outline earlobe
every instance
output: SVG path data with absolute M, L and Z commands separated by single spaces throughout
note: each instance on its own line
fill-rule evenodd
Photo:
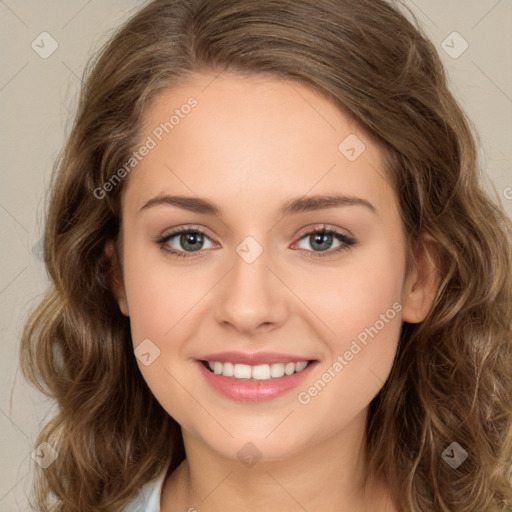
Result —
M 117 300 L 120 310 L 125 316 L 129 316 L 129 310 L 121 265 L 116 247 L 114 241 L 108 241 L 105 246 L 104 252 L 104 256 L 107 264 L 109 285 L 112 292 Z
M 422 234 L 413 249 L 414 257 L 411 268 L 406 276 L 403 293 L 403 300 L 402 319 L 407 322 L 412 323 L 418 323 L 424 320 L 428 314 L 433 304 L 439 284 L 440 272 L 439 244 L 434 238 L 427 234 Z

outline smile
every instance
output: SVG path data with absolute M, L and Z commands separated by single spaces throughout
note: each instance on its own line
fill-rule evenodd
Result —
M 215 374 L 236 379 L 249 379 L 261 381 L 275 379 L 301 372 L 308 366 L 309 361 L 281 363 L 251 365 L 228 362 L 210 361 L 205 361 L 208 365 L 209 369 Z
M 299 386 L 313 371 L 320 361 L 302 356 L 289 354 L 281 354 L 269 352 L 252 353 L 232 352 L 224 352 L 206 355 L 195 361 L 196 367 L 202 375 L 208 385 L 214 392 L 237 402 L 249 402 L 254 403 L 272 400 L 287 395 Z

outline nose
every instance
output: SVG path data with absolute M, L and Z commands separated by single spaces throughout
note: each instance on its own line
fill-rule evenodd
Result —
M 236 330 L 238 333 L 247 335 L 261 331 L 269 331 L 277 328 L 283 324 L 289 312 L 287 303 L 290 293 L 268 260 L 267 254 L 264 250 L 254 261 L 247 260 L 235 253 L 232 267 L 217 289 L 215 316 L 217 322 L 223 326 Z

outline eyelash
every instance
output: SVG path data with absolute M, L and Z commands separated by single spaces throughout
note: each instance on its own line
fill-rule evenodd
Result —
M 355 239 L 333 229 L 329 229 L 325 225 L 305 233 L 299 238 L 299 241 L 315 233 L 332 235 L 343 244 L 334 250 L 318 251 L 314 251 L 304 250 L 308 253 L 307 257 L 318 258 L 327 257 L 350 249 L 350 248 L 358 243 Z M 178 257 L 193 257 L 193 252 L 201 252 L 199 251 L 190 252 L 184 251 L 177 251 L 173 249 L 169 249 L 166 245 L 170 240 L 178 235 L 185 234 L 192 234 L 199 233 L 210 239 L 206 232 L 199 228 L 180 228 L 158 238 L 155 242 L 162 250 Z

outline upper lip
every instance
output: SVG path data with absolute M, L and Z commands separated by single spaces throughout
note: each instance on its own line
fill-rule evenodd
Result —
M 311 361 L 312 359 L 305 357 L 294 355 L 271 352 L 243 353 L 244 352 L 222 352 L 206 355 L 200 359 L 204 361 L 219 362 L 230 362 L 236 364 L 244 364 L 252 366 L 264 364 L 284 363 L 308 361 Z

